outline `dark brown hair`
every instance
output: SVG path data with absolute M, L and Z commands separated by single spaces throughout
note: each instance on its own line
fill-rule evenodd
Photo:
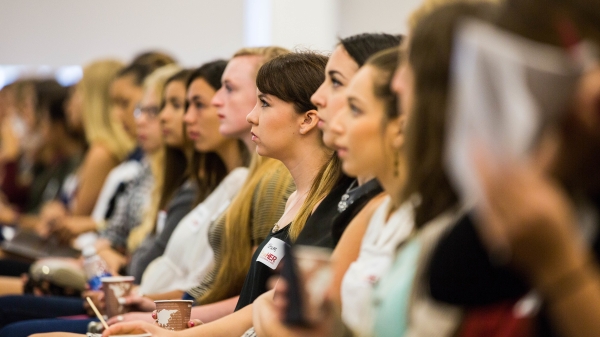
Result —
M 189 177 L 190 171 L 188 168 L 188 162 L 191 158 L 193 150 L 193 143 L 184 136 L 184 146 L 180 148 L 165 145 L 165 149 L 163 185 L 159 203 L 159 209 L 164 210 L 169 202 L 174 196 L 175 192 Z M 192 70 L 184 69 L 173 75 L 165 82 L 164 89 L 166 89 L 167 85 L 172 82 L 182 82 L 185 86 Z M 166 98 L 165 96 L 161 104 L 161 111 L 164 107 Z
M 192 175 L 197 186 L 197 203 L 201 202 L 213 192 L 214 190 L 228 174 L 226 166 L 221 157 L 214 152 L 200 152 L 194 149 L 191 164 Z M 221 87 L 221 78 L 227 64 L 226 60 L 218 60 L 209 62 L 192 71 L 186 82 L 186 92 L 190 86 L 196 79 L 202 79 L 217 92 Z M 242 143 L 239 148 L 240 154 L 247 153 L 246 147 Z M 190 106 L 186 99 L 185 110 Z
M 497 6 L 487 3 L 456 3 L 440 7 L 421 19 L 413 30 L 410 42 L 408 59 L 414 75 L 414 106 L 408 118 L 405 134 L 406 143 L 407 181 L 401 197 L 405 201 L 419 193 L 421 201 L 415 210 L 415 226 L 419 228 L 458 202 L 457 194 L 451 185 L 443 167 L 443 157 L 446 121 L 446 109 L 449 80 L 449 71 L 454 31 L 459 19 L 465 16 L 473 16 L 486 20 L 491 20 L 497 11 Z
M 319 54 L 307 52 L 293 53 L 281 55 L 266 63 L 259 70 L 256 81 L 258 90 L 262 93 L 269 94 L 294 105 L 296 112 L 301 113 L 317 109 L 311 101 L 311 97 L 325 79 L 325 69 L 328 58 Z M 325 197 L 337 183 L 340 174 L 339 170 L 329 165 L 324 165 L 315 178 L 304 203 L 292 223 L 289 231 L 291 239 L 295 240 L 299 235 L 312 211 L 319 201 Z
M 363 66 L 369 57 L 378 52 L 386 49 L 399 46 L 403 39 L 403 35 L 394 35 L 382 33 L 364 33 L 351 36 L 340 40 L 339 45 L 343 46 L 353 60 L 357 63 L 359 67 Z
M 366 65 L 371 66 L 376 69 L 373 81 L 373 91 L 376 98 L 384 102 L 385 106 L 385 117 L 384 121 L 391 120 L 397 118 L 402 112 L 398 110 L 398 99 L 396 94 L 391 89 L 391 82 L 399 62 L 400 54 L 400 49 L 397 47 L 393 47 L 379 52 L 375 54 L 367 60 Z

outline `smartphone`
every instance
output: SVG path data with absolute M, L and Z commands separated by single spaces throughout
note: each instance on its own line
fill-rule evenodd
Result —
M 324 248 L 300 245 L 292 246 L 286 245 L 286 254 L 284 255 L 281 276 L 288 284 L 287 299 L 288 304 L 285 316 L 284 323 L 289 326 L 306 327 L 310 327 L 319 321 L 322 316 L 322 312 L 326 294 L 332 279 L 332 274 L 330 260 L 331 254 L 331 250 Z

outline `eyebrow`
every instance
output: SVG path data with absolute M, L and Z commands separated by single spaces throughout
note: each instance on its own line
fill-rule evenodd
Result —
M 333 75 L 337 74 L 343 78 L 346 79 L 346 77 L 340 72 L 336 70 L 330 70 L 328 73 L 330 77 L 333 77 Z
M 261 94 L 258 94 L 258 98 L 263 99 L 268 99 L 268 94 L 263 93 L 259 93 Z
M 348 96 L 347 101 L 348 99 L 348 103 L 353 103 L 357 104 L 355 103 L 363 104 L 363 101 L 357 97 L 353 96 Z

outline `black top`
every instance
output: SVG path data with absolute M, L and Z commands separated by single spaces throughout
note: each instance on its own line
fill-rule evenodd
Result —
M 260 254 L 272 238 L 276 238 L 283 241 L 289 245 L 290 243 L 290 239 L 288 234 L 290 225 L 285 227 L 274 233 L 271 232 L 256 249 L 252 257 L 250 268 L 247 274 L 235 311 L 239 310 L 253 302 L 260 295 L 267 291 L 266 284 L 269 278 L 275 275 L 275 271 L 261 262 L 257 261 Z
M 334 219 L 339 213 L 337 207 L 342 197 L 346 192 L 354 179 L 344 176 L 332 190 L 321 202 L 317 208 L 308 219 L 303 229 L 294 244 L 315 246 L 334 249 L 337 241 L 333 239 L 332 231 L 343 231 L 347 225 L 347 222 L 340 222 L 335 224 L 344 228 L 341 229 L 333 228 L 334 223 Z
M 352 220 L 366 205 L 370 200 L 383 191 L 382 187 L 376 179 L 373 179 L 360 186 L 347 191 L 338 205 L 338 215 L 334 217 L 332 228 L 332 237 L 334 246 L 336 246 L 346 228 Z
M 334 248 L 334 244 L 332 238 L 332 230 L 333 218 L 338 214 L 337 205 L 343 195 L 354 180 L 343 175 L 336 186 L 323 200 L 308 219 L 295 244 L 309 245 L 330 248 Z M 250 268 L 245 280 L 235 311 L 238 310 L 253 302 L 257 297 L 267 291 L 266 287 L 266 283 L 269 278 L 275 274 L 275 271 L 257 260 L 263 249 L 273 237 L 277 238 L 283 241 L 287 244 L 291 244 L 288 234 L 289 225 L 275 233 L 271 233 L 258 247 L 253 255 Z
M 433 253 L 429 268 L 429 281 L 431 294 L 434 299 L 455 305 L 471 307 L 471 308 L 493 304 L 506 300 L 517 300 L 529 291 L 530 286 L 524 277 L 508 266 L 500 266 L 492 262 L 485 247 L 480 240 L 475 225 L 470 216 L 465 216 L 441 239 Z M 537 326 L 537 336 L 555 336 L 543 307 Z M 600 241 L 597 236 L 593 242 L 593 250 L 597 260 L 600 260 Z

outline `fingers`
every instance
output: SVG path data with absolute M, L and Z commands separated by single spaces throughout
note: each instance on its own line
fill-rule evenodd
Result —
M 158 327 L 143 321 L 135 321 L 131 322 L 127 322 L 115 324 L 109 327 L 109 329 L 105 330 L 102 335 L 104 337 L 108 337 L 111 335 L 134 334 L 139 334 L 147 332 L 153 335 L 159 335 L 161 328 Z
M 191 328 L 204 324 L 201 320 L 197 319 L 193 319 L 189 321 L 188 322 L 187 324 L 188 328 Z

